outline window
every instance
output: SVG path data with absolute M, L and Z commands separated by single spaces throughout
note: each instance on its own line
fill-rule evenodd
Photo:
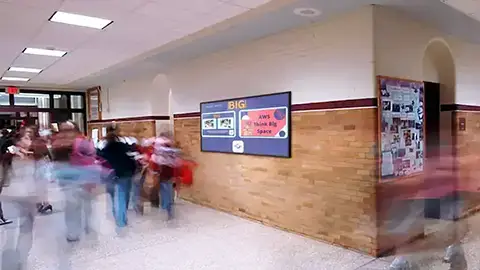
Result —
M 71 109 L 83 109 L 83 96 L 79 95 L 72 95 L 70 96 L 71 104 Z
M 10 105 L 9 98 L 9 94 L 5 93 L 0 93 L 0 106 L 8 106 Z
M 50 98 L 48 94 L 41 94 L 25 93 L 22 93 L 14 95 L 14 105 L 17 106 L 33 106 L 39 108 L 49 108 L 50 102 Z
M 47 112 L 38 112 L 38 125 L 40 129 L 46 129 L 50 128 L 50 114 Z
M 79 128 L 82 133 L 86 133 L 85 132 L 84 114 L 82 113 L 72 113 L 72 120 L 77 124 Z
M 62 94 L 55 94 L 57 95 L 53 95 L 54 103 L 54 108 L 64 109 L 68 108 L 68 103 L 67 96 Z

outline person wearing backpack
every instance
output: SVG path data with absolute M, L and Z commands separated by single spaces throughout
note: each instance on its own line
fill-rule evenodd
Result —
M 156 165 L 156 177 L 159 184 L 159 190 L 162 208 L 166 210 L 169 220 L 173 218 L 173 209 L 174 197 L 173 182 L 175 175 L 175 171 L 178 167 L 179 160 L 178 157 L 179 150 L 173 147 L 173 143 L 168 135 L 162 135 L 154 142 L 154 151 L 151 157 L 151 161 Z
M 113 203 L 113 211 L 118 231 L 119 230 L 127 226 L 127 211 L 129 203 L 133 177 L 136 171 L 136 161 L 127 153 L 132 152 L 131 146 L 119 140 L 115 127 L 111 126 L 107 128 L 106 144 L 99 152 L 100 157 L 104 159 L 111 167 L 113 171 L 113 189 L 111 194 Z

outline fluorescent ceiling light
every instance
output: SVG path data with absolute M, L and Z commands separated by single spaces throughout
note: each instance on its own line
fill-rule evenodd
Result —
M 98 29 L 103 29 L 113 22 L 113 21 L 105 19 L 87 16 L 76 14 L 57 11 L 50 19 L 50 21 L 72 25 L 80 26 Z
M 29 78 L 15 77 L 2 77 L 1 80 L 6 81 L 20 81 L 24 82 L 29 81 Z
M 35 73 L 39 73 L 43 70 L 42 69 L 32 68 L 14 67 L 11 67 L 7 70 L 15 72 L 20 72 Z
M 46 49 L 32 48 L 27 48 L 25 49 L 24 49 L 23 53 L 28 54 L 37 55 L 50 56 L 59 57 L 63 57 L 66 53 L 65 51 L 53 50 Z

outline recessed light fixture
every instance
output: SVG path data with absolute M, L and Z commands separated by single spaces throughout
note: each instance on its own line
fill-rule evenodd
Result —
M 50 19 L 50 21 L 54 22 L 86 27 L 98 29 L 103 29 L 112 23 L 114 21 L 105 19 L 76 14 L 57 11 L 53 15 Z
M 294 13 L 297 15 L 305 17 L 315 17 L 320 15 L 322 13 L 318 10 L 313 8 L 296 8 L 295 10 L 294 8 Z
M 43 70 L 41 69 L 32 68 L 16 67 L 11 67 L 7 70 L 15 72 L 37 73 L 39 73 Z
M 58 57 L 62 57 L 67 53 L 64 51 L 47 49 L 31 48 L 28 48 L 24 49 L 23 53 L 27 54 L 38 55 L 49 56 Z
M 2 77 L 1 80 L 6 81 L 19 81 L 26 82 L 30 80 L 29 78 L 17 77 Z

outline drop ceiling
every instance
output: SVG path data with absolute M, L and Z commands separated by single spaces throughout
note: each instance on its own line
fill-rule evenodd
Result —
M 424 21 L 449 34 L 456 35 L 471 42 L 480 43 L 480 1 L 466 0 L 174 0 L 43 0 L 39 1 L 27 0 L 0 0 L 0 69 L 0 75 L 16 77 L 28 76 L 31 80 L 26 83 L 14 83 L 18 86 L 68 88 L 84 88 L 150 72 L 154 73 L 163 71 L 179 61 L 183 61 L 288 29 L 327 19 L 336 14 L 371 4 L 384 5 L 401 10 L 415 19 Z M 112 24 L 101 30 L 55 23 L 47 21 L 57 10 L 113 20 Z M 52 48 L 69 52 L 61 58 L 26 55 L 21 53 L 25 47 Z M 292 12 L 297 8 L 311 8 L 321 10 L 321 16 L 310 18 L 297 16 Z M 7 71 L 10 66 L 43 69 L 40 74 Z M 11 85 L 12 82 L 0 82 L 0 85 Z
M 31 79 L 25 83 L 15 82 L 16 85 L 35 86 L 58 86 L 67 87 L 70 83 L 153 49 L 250 10 L 270 0 L 106 0 L 0 0 L 0 75 L 8 77 L 25 77 Z M 114 22 L 103 30 L 69 25 L 48 21 L 56 11 L 60 11 L 113 20 Z M 26 47 L 62 50 L 68 53 L 63 57 L 57 57 L 23 54 L 22 52 Z M 8 71 L 9 67 L 17 67 L 42 69 L 41 74 L 13 71 Z M 0 81 L 0 85 L 10 85 L 14 83 Z

